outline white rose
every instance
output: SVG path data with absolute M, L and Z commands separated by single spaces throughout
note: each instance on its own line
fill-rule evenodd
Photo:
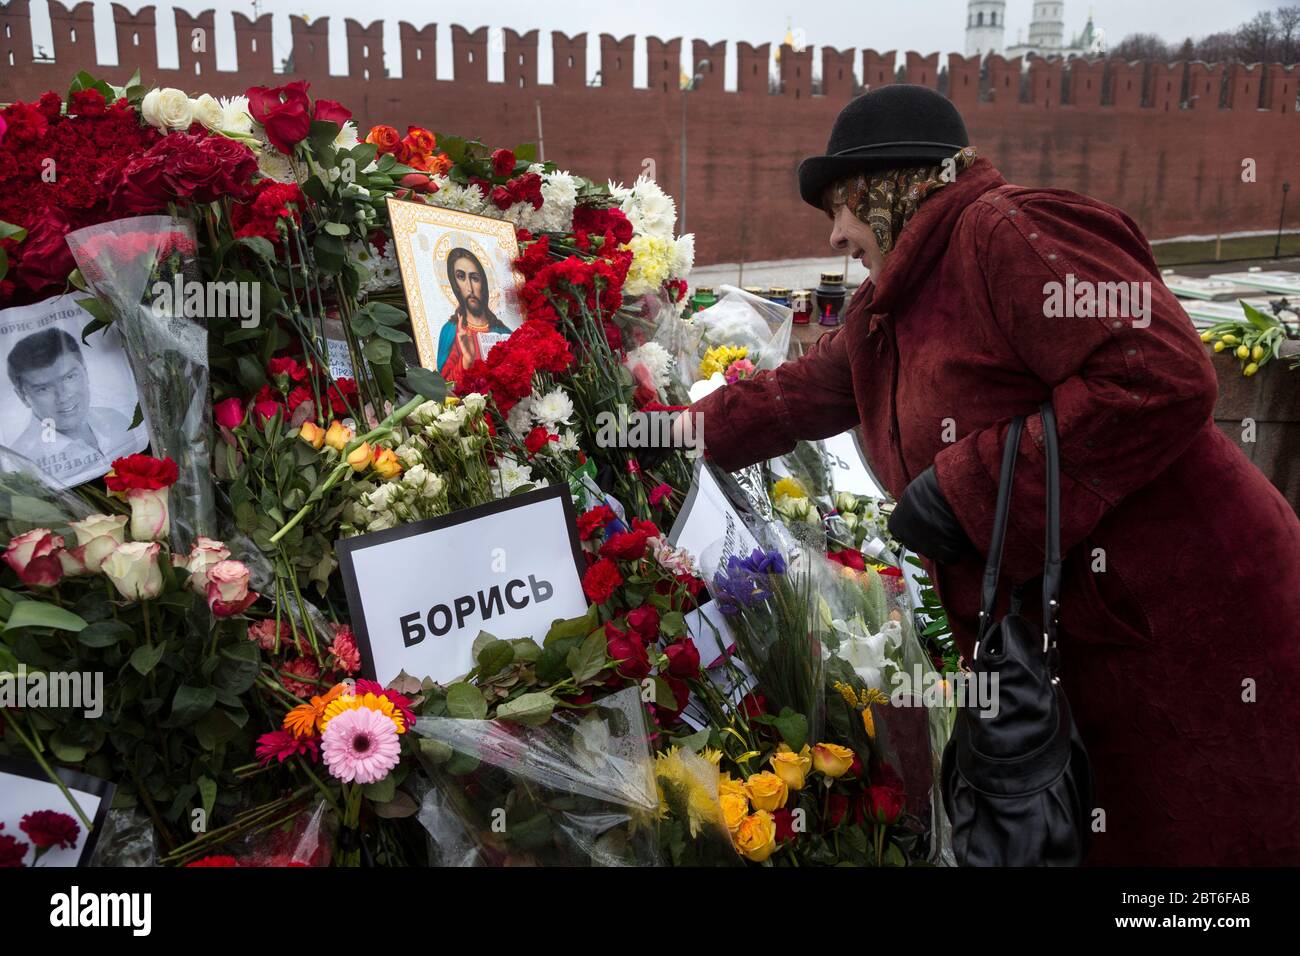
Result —
M 224 111 L 218 100 L 209 94 L 204 93 L 195 99 L 191 100 L 191 110 L 193 117 L 207 129 L 216 132 L 224 131 Z
M 125 528 L 128 518 L 123 515 L 114 515 L 94 514 L 78 521 L 70 521 L 69 525 L 76 535 L 77 545 L 82 546 L 99 537 L 107 537 L 118 543 L 125 543 Z
M 463 404 L 468 414 L 472 416 L 476 416 L 483 412 L 486 405 L 486 398 L 482 394 L 475 392 L 464 396 L 463 400 Z
M 184 557 L 173 555 L 173 564 L 189 572 L 189 587 L 200 595 L 206 595 L 208 569 L 230 557 L 230 551 L 222 542 L 203 536 L 199 536 L 189 555 Z
M 163 131 L 170 129 L 187 130 L 193 121 L 194 116 L 190 98 L 181 90 L 173 88 L 163 88 L 149 93 L 142 104 L 142 113 L 150 124 Z M 147 105 L 150 96 L 157 94 L 151 106 Z
M 110 579 L 119 592 L 125 597 L 132 600 L 146 600 L 155 598 L 161 593 L 163 586 L 163 576 L 157 560 L 161 547 L 157 542 L 132 542 L 119 545 L 102 564 L 102 570 Z
M 155 541 L 167 537 L 169 525 L 169 488 L 152 490 L 144 489 L 132 489 L 126 496 L 131 509 L 131 536 L 136 541 Z

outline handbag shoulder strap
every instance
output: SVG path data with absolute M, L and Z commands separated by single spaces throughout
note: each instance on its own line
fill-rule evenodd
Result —
M 1059 475 L 1059 457 L 1054 410 L 1050 401 L 1039 407 L 1043 424 L 1046 471 L 1045 569 L 1042 578 L 1044 641 L 1045 651 L 1056 643 L 1056 616 L 1059 605 L 1059 592 L 1061 577 Z M 1015 466 L 1026 416 L 1017 416 L 1009 425 L 1003 453 L 994 523 L 982 585 L 981 606 L 976 645 L 976 650 L 992 625 L 1013 491 Z

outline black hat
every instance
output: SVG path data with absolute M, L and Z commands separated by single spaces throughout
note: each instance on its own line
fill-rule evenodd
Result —
M 822 209 L 822 195 L 827 185 L 849 175 L 905 166 L 937 164 L 970 144 L 961 115 L 946 97 L 931 88 L 914 85 L 896 84 L 882 87 L 857 97 L 841 110 L 833 126 L 825 155 L 809 157 L 800 164 L 798 172 L 801 197 L 812 206 Z

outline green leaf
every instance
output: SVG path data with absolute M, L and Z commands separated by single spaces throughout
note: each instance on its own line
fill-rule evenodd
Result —
M 162 658 L 164 651 L 162 646 L 152 646 L 142 645 L 133 652 L 130 658 L 130 665 L 141 675 L 147 675 L 157 664 Z
M 0 240 L 10 239 L 20 243 L 26 238 L 27 230 L 23 227 L 1 220 L 0 221 Z
M 323 227 L 330 235 L 342 237 L 346 237 L 350 232 L 349 226 L 336 222 L 326 222 Z
M 15 602 L 8 619 L 0 633 L 22 627 L 42 627 L 66 631 L 79 632 L 87 627 L 87 622 L 80 616 L 55 605 L 33 600 L 20 600 Z
M 476 686 L 462 682 L 451 685 L 447 691 L 447 711 L 449 716 L 458 719 L 482 719 L 486 717 L 488 706 L 481 692 Z
M 178 726 L 191 723 L 209 711 L 216 704 L 216 690 L 211 687 L 196 687 L 181 685 L 174 696 L 171 723 Z
M 1264 332 L 1281 325 L 1280 321 L 1274 316 L 1267 314 L 1252 306 L 1244 300 L 1239 300 L 1248 321 L 1258 330 Z
M 660 626 L 662 633 L 669 637 L 676 637 L 685 634 L 687 629 L 682 612 L 678 611 L 672 611 L 665 614 L 661 617 Z
M 437 372 L 417 366 L 409 369 L 404 378 L 404 382 L 411 390 L 427 399 L 440 402 L 444 400 L 448 393 L 447 381 Z
M 379 324 L 392 327 L 400 326 L 406 324 L 408 320 L 407 314 L 398 308 L 383 302 L 375 302 L 368 305 L 366 310 L 374 319 Z
M 483 648 L 476 658 L 480 669 L 480 679 L 489 678 L 501 672 L 513 662 L 515 655 L 514 647 L 508 642 L 503 640 L 493 640 Z
M 391 363 L 393 350 L 391 343 L 383 338 L 374 338 L 367 342 L 363 349 L 364 357 L 373 365 L 387 365 Z
M 805 716 L 794 711 L 789 708 L 784 708 L 780 714 L 771 721 L 788 746 L 795 751 L 799 751 L 807 741 L 808 727 L 808 722 Z
M 607 644 L 604 627 L 597 629 L 587 636 L 581 645 L 571 650 L 567 656 L 566 662 L 576 682 L 580 684 L 591 679 L 605 667 Z
M 261 236 L 248 236 L 236 240 L 234 245 L 247 248 L 261 259 L 270 262 L 275 262 L 277 258 L 274 247 L 270 241 Z
M 547 692 L 529 692 L 502 704 L 497 708 L 497 719 L 532 726 L 537 726 L 546 722 L 554 710 L 556 700 Z
M 380 780 L 363 786 L 362 791 L 365 797 L 373 803 L 382 804 L 392 800 L 396 792 L 396 783 L 394 774 L 390 773 Z
M 141 405 L 137 401 L 134 411 L 131 423 L 130 424 L 128 430 L 133 430 L 143 423 L 143 414 Z
M 215 802 L 217 791 L 217 784 L 209 777 L 205 775 L 199 777 L 197 784 L 202 803 L 202 807 L 206 815 L 210 815 Z
M 683 748 L 688 749 L 697 753 L 706 746 L 708 745 L 711 733 L 711 728 L 705 728 L 691 735 L 677 739 L 675 743 Z M 672 706 L 676 707 L 675 700 Z
M 599 624 L 599 611 L 596 605 L 589 605 L 587 613 L 579 617 L 567 619 L 556 619 L 552 624 L 543 642 L 543 646 L 550 646 L 553 642 L 566 638 L 584 638 L 592 632 Z
M 132 638 L 133 630 L 126 624 L 117 620 L 105 620 L 87 626 L 78 633 L 78 640 L 83 646 L 94 648 L 103 648 L 112 646 L 122 640 Z

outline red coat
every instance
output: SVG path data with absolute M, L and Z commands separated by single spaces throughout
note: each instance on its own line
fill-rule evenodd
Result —
M 1212 422 L 1217 382 L 1204 345 L 1159 276 L 1149 246 L 1133 222 L 1116 208 L 1068 191 L 1010 186 L 987 161 L 982 160 L 924 202 L 904 230 L 877 282 L 859 290 L 846 310 L 844 325 L 821 339 L 802 359 L 719 390 L 699 403 L 706 449 L 716 463 L 730 470 L 789 451 L 797 439 L 823 439 L 857 426 L 876 477 L 896 499 L 911 479 L 933 463 L 943 492 L 976 547 L 988 551 L 1005 426 L 1017 414 L 1031 414 L 1017 464 L 1012 526 L 1006 544 L 1004 580 L 1023 581 L 1041 574 L 1044 490 L 1040 402 L 1053 399 L 1059 424 L 1062 471 L 1062 546 L 1066 556 L 1060 614 L 1062 679 L 1093 762 L 1105 830 L 1096 836 L 1090 862 L 1149 864 L 1300 864 L 1300 521 L 1281 495 Z M 1150 319 L 1048 317 L 1047 290 L 1072 275 L 1076 281 L 1149 283 Z M 983 557 L 929 569 L 963 652 L 971 653 Z

